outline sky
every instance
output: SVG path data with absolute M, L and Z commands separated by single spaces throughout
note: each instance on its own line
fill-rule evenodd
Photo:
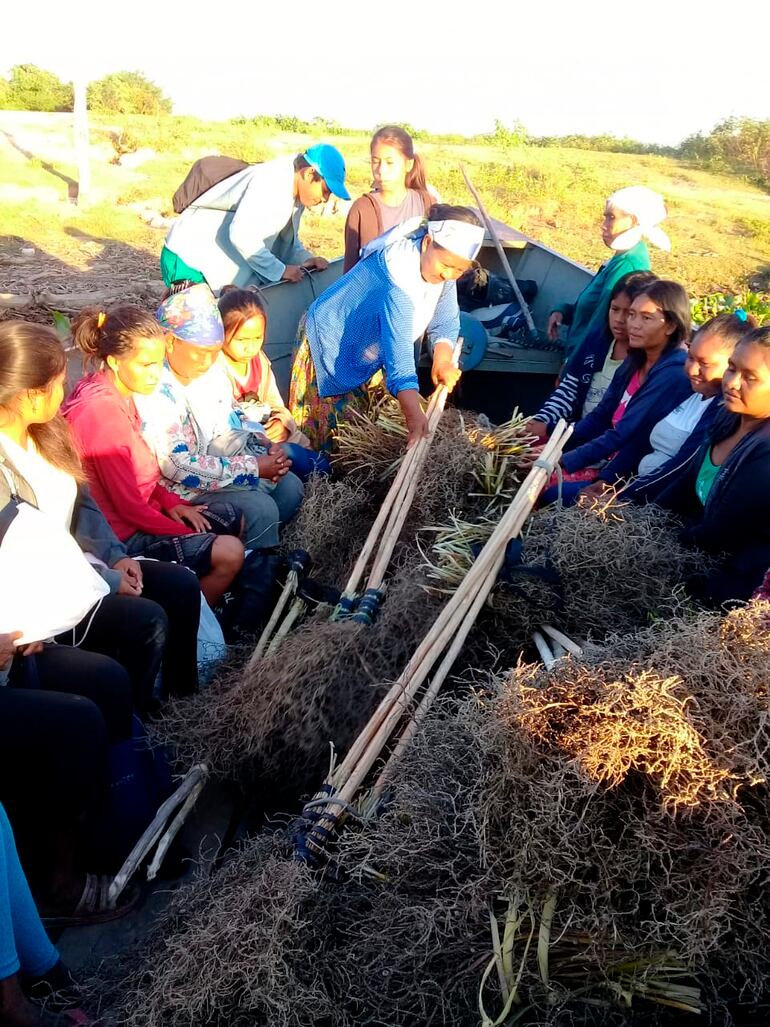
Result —
M 92 79 L 117 70 L 141 70 L 172 98 L 175 113 L 218 119 L 261 113 L 328 117 L 350 127 L 371 128 L 390 120 L 432 130 L 470 134 L 492 130 L 497 119 L 508 125 L 520 120 L 533 135 L 610 134 L 670 145 L 731 115 L 770 119 L 770 3 L 736 0 L 713 9 L 708 0 L 648 0 L 632 3 L 555 0 L 381 0 L 376 4 L 346 0 L 257 0 L 161 5 L 155 0 L 135 0 L 119 5 L 89 0 L 35 0 L 35 26 L 4 24 L 0 42 L 0 73 L 18 63 L 35 63 L 71 80 L 76 74 Z

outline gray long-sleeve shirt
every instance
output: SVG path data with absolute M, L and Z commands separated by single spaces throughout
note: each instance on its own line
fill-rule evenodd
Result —
M 165 240 L 165 246 L 191 267 L 200 271 L 213 290 L 228 284 L 245 285 L 279 281 L 287 264 L 300 264 L 312 256 L 299 241 L 299 226 L 304 207 L 293 199 L 294 157 L 283 157 L 249 167 L 207 190 L 174 222 Z

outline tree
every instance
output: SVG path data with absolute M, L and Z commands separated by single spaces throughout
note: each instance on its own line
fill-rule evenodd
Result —
M 171 102 L 157 85 L 145 77 L 141 72 L 122 71 L 110 74 L 90 84 L 88 90 L 88 106 L 91 111 L 101 113 L 140 114 L 170 114 L 172 107 Z
M 10 73 L 4 104 L 7 109 L 54 112 L 59 111 L 71 111 L 73 107 L 73 91 L 71 83 L 64 83 L 53 73 L 29 63 L 13 66 Z
M 754 179 L 766 187 L 770 185 L 770 120 L 761 121 L 743 117 L 733 117 L 718 123 L 707 136 L 701 133 L 685 139 L 681 146 L 681 154 L 689 159 L 707 163 L 716 168 L 726 168 Z

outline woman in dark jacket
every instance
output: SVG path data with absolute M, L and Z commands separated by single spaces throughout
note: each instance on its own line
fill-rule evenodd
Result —
M 566 504 L 574 503 L 582 489 L 596 481 L 612 484 L 636 471 L 640 460 L 650 449 L 649 436 L 653 426 L 690 394 L 690 385 L 683 369 L 686 356 L 685 347 L 690 335 L 691 326 L 689 298 L 682 286 L 672 281 L 656 280 L 633 300 L 628 315 L 629 355 L 618 370 L 599 405 L 576 425 L 566 453 L 561 458 L 561 468 L 574 480 L 566 480 L 562 487 L 562 498 Z M 542 504 L 554 501 L 558 495 L 558 486 L 554 485 L 543 494 Z
M 647 271 L 634 271 L 623 276 L 615 285 L 610 294 L 607 323 L 602 328 L 591 331 L 566 363 L 557 386 L 537 413 L 527 423 L 527 429 L 543 441 L 548 437 L 560 419 L 570 422 L 579 420 L 598 406 L 614 375 L 628 354 L 628 340 L 627 317 L 633 299 L 656 280 L 657 276 Z
M 747 600 L 759 585 L 770 562 L 770 356 L 770 326 L 753 330 L 736 346 L 723 379 L 724 410 L 716 420 L 709 438 L 689 460 L 678 477 L 658 498 L 657 504 L 684 516 L 686 523 L 682 537 L 688 543 L 714 556 L 716 562 L 697 579 L 689 582 L 690 591 L 708 603 L 718 605 L 729 600 Z

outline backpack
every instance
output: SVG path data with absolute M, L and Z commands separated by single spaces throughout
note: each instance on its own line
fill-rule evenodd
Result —
M 187 175 L 173 196 L 173 209 L 179 215 L 196 200 L 213 186 L 238 173 L 250 166 L 247 162 L 234 158 L 216 155 L 202 157 L 192 165 Z

